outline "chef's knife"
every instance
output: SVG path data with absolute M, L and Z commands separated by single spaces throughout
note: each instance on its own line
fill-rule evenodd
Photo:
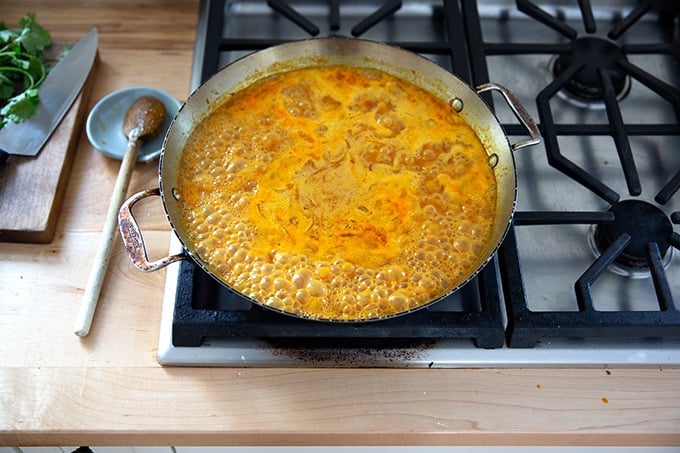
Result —
M 88 76 L 95 58 L 98 44 L 97 29 L 93 28 L 90 32 L 74 45 L 68 53 L 52 68 L 39 88 L 39 103 L 35 115 L 20 123 L 14 123 L 10 121 L 0 130 L 0 154 L 5 153 L 16 155 L 31 156 L 36 156 L 56 128 L 80 92 L 83 85 Z M 0 155 L 0 162 L 5 159 Z

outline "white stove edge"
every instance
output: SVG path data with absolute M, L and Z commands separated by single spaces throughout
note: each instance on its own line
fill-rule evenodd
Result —
M 474 347 L 473 343 L 457 340 L 442 340 L 429 347 L 398 351 L 376 358 L 365 358 L 341 360 L 342 352 L 333 351 L 336 359 L 324 360 L 299 358 L 305 353 L 287 354 L 285 350 L 275 349 L 258 340 L 246 339 L 212 340 L 210 344 L 197 347 L 177 347 L 172 344 L 172 323 L 179 266 L 176 262 L 167 268 L 162 308 L 157 359 L 162 366 L 261 367 L 280 367 L 433 368 L 613 368 L 633 367 L 648 368 L 680 367 L 680 341 L 665 340 L 661 343 L 653 342 L 648 345 L 621 346 L 608 344 L 588 345 L 576 340 L 542 342 L 533 349 L 511 348 L 483 349 Z M 170 254 L 179 253 L 182 245 L 173 233 L 170 243 Z

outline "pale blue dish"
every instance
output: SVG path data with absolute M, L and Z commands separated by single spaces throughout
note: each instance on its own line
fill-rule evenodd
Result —
M 158 135 L 150 139 L 142 141 L 138 156 L 137 162 L 148 162 L 158 157 L 162 149 L 163 140 L 168 129 L 181 104 L 178 100 L 165 91 L 151 87 L 141 86 L 122 89 L 111 93 L 102 98 L 93 108 L 89 114 L 86 124 L 86 133 L 91 144 L 98 150 L 109 157 L 122 160 L 126 148 L 127 140 L 122 130 L 122 126 L 125 114 L 134 101 L 140 97 L 148 95 L 156 97 L 165 105 L 167 112 L 166 118 Z

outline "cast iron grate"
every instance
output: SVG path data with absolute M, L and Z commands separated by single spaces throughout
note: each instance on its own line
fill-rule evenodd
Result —
M 177 292 L 173 320 L 172 342 L 176 346 L 198 346 L 211 339 L 241 337 L 275 340 L 290 339 L 312 340 L 305 345 L 344 346 L 363 346 L 380 344 L 383 339 L 392 347 L 397 340 L 415 340 L 422 342 L 456 338 L 473 340 L 476 346 L 482 348 L 501 348 L 505 342 L 504 333 L 502 303 L 494 259 L 477 276 L 454 296 L 465 300 L 465 310 L 449 306 L 451 296 L 429 306 L 411 313 L 386 320 L 361 323 L 347 323 L 311 321 L 281 314 L 254 304 L 226 288 L 189 262 L 181 262 L 179 279 L 181 283 Z
M 360 19 L 345 19 L 343 15 L 344 8 L 338 0 L 318 2 L 326 8 L 325 20 L 318 19 L 312 20 L 302 14 L 296 4 L 305 2 L 296 2 L 281 0 L 270 0 L 266 2 L 273 14 L 277 14 L 299 27 L 306 34 L 300 38 L 284 38 L 272 36 L 225 36 L 225 8 L 229 7 L 229 0 L 215 0 L 207 3 L 207 31 L 204 47 L 205 51 L 201 67 L 201 80 L 204 81 L 234 59 L 224 55 L 231 52 L 260 50 L 292 40 L 324 36 L 349 36 L 361 38 L 372 28 L 381 22 L 389 21 L 402 7 L 402 0 L 386 0 L 379 2 L 373 11 Z M 469 81 L 470 67 L 466 36 L 464 32 L 463 17 L 457 1 L 445 0 L 440 3 L 431 5 L 431 27 L 440 39 L 425 39 L 406 40 L 398 39 L 399 31 L 395 25 L 394 34 L 397 38 L 385 42 L 420 54 L 445 56 L 451 60 L 446 63 L 458 77 L 465 81 Z
M 389 43 L 426 55 L 443 56 L 453 72 L 465 81 L 478 85 L 489 81 L 486 57 L 494 55 L 543 54 L 565 56 L 556 70 L 556 78 L 538 95 L 537 106 L 548 161 L 552 166 L 612 205 L 622 197 L 595 175 L 589 173 L 562 153 L 557 137 L 562 136 L 609 136 L 613 138 L 630 195 L 635 198 L 642 191 L 629 136 L 680 135 L 680 122 L 649 124 L 625 124 L 617 103 L 625 94 L 627 79 L 643 84 L 672 106 L 676 116 L 680 120 L 680 106 L 678 90 L 631 63 L 626 56 L 658 52 L 678 57 L 677 21 L 670 20 L 672 39 L 664 43 L 618 43 L 618 39 L 642 17 L 652 11 L 662 11 L 662 19 L 677 17 L 678 4 L 659 0 L 645 0 L 608 30 L 608 39 L 589 40 L 598 28 L 589 1 L 578 1 L 586 35 L 581 37 L 557 15 L 551 15 L 533 2 L 517 0 L 517 9 L 554 30 L 565 39 L 557 43 L 496 43 L 484 41 L 476 2 L 472 0 L 444 1 L 433 9 L 433 28 L 443 28 L 445 39 L 406 41 L 397 34 Z M 603 247 L 603 252 L 574 284 L 574 297 L 578 302 L 578 312 L 533 312 L 528 307 L 515 232 L 512 228 L 497 257 L 508 319 L 506 337 L 510 347 L 533 347 L 540 339 L 554 337 L 609 337 L 642 338 L 662 336 L 680 337 L 680 317 L 659 259 L 661 253 L 653 241 L 644 245 L 644 260 L 648 261 L 659 303 L 659 311 L 599 312 L 593 306 L 590 287 L 626 248 L 631 240 L 622 234 Z M 223 296 L 194 297 L 194 293 L 211 293 L 222 289 L 189 263 L 182 263 L 177 301 L 173 339 L 175 345 L 197 345 L 206 337 L 244 335 L 250 327 L 260 328 L 260 318 L 272 317 L 276 335 L 299 335 L 288 331 L 299 323 L 311 331 L 305 335 L 321 338 L 336 336 L 335 332 L 355 330 L 352 326 L 310 322 L 286 317 L 254 306 L 255 318 L 246 321 L 247 328 L 232 322 L 244 314 L 239 310 L 222 310 Z M 473 338 L 479 347 L 500 347 L 503 342 L 502 302 L 495 267 L 489 266 L 465 290 L 472 298 L 479 297 L 481 310 L 449 314 L 445 324 L 455 329 L 447 334 L 454 338 Z M 402 1 L 386 1 L 363 19 L 348 24 L 342 15 L 343 3 L 331 0 L 326 3 L 328 13 L 325 20 L 310 20 L 300 13 L 299 2 L 268 1 L 273 13 L 294 24 L 308 36 L 343 34 L 361 37 L 384 20 L 389 20 L 402 9 Z M 201 75 L 203 81 L 224 66 L 225 56 L 240 51 L 248 52 L 285 42 L 275 37 L 224 37 L 225 0 L 209 2 L 207 31 Z M 560 92 L 571 90 L 576 97 L 582 85 L 586 85 L 585 101 L 602 102 L 610 120 L 608 124 L 561 124 L 554 121 L 550 101 Z M 569 224 L 602 225 L 617 220 L 614 211 L 599 212 L 518 212 L 514 229 Z M 607 65 L 594 61 L 583 74 L 586 63 L 574 52 L 578 46 L 608 51 Z M 679 169 L 653 198 L 662 207 L 673 198 L 680 188 Z M 429 311 L 421 310 L 408 316 L 374 324 L 381 330 L 389 324 L 429 316 Z M 399 334 L 382 332 L 378 335 L 409 337 L 421 327 L 407 326 Z M 673 231 L 667 239 L 669 246 L 679 249 L 680 236 Z M 504 124 L 510 135 L 523 135 L 523 130 L 516 124 Z M 680 224 L 680 213 L 669 214 L 672 224 Z M 493 99 L 484 95 L 491 106 Z M 258 335 L 272 335 L 258 330 Z M 362 330 L 358 337 L 367 336 Z
M 509 347 L 518 348 L 530 348 L 536 346 L 537 342 L 552 338 L 601 338 L 618 339 L 680 338 L 680 313 L 674 303 L 667 284 L 663 280 L 660 263 L 652 250 L 650 260 L 654 261 L 653 265 L 658 296 L 659 311 L 598 311 L 593 306 L 591 296 L 590 287 L 599 277 L 609 263 L 621 251 L 619 243 L 594 263 L 575 284 L 575 294 L 578 300 L 578 311 L 557 311 L 541 312 L 529 310 L 522 283 L 522 275 L 514 229 L 511 229 L 498 254 L 503 282 L 503 288 L 508 312 L 507 341 Z M 518 213 L 516 223 L 520 229 L 523 222 L 521 213 Z M 551 216 L 547 215 L 541 224 L 550 224 Z M 575 216 L 573 223 L 581 223 Z
M 627 55 L 644 54 L 665 54 L 677 56 L 680 45 L 676 31 L 671 42 L 637 44 L 633 43 L 618 44 L 592 35 L 597 29 L 590 2 L 585 0 L 579 2 L 588 36 L 579 37 L 576 30 L 527 0 L 517 0 L 518 9 L 557 31 L 570 41 L 563 43 L 487 43 L 483 41 L 480 29 L 470 28 L 469 37 L 471 47 L 485 50 L 486 55 L 517 54 L 553 54 L 566 58 L 565 66 L 553 81 L 538 94 L 537 99 L 540 126 L 549 162 L 552 166 L 589 189 L 609 203 L 616 203 L 621 197 L 615 190 L 571 160 L 561 152 L 558 137 L 562 135 L 612 136 L 631 196 L 641 195 L 640 181 L 629 139 L 633 136 L 662 135 L 680 135 L 680 90 L 659 79 L 628 60 Z M 618 81 L 623 76 L 632 78 L 647 87 L 672 106 L 678 121 L 673 123 L 653 124 L 625 124 L 620 110 L 614 80 Z M 550 101 L 562 90 L 570 85 L 580 85 L 579 76 L 595 85 L 590 87 L 604 103 L 610 124 L 555 124 Z M 642 3 L 628 15 L 611 28 L 608 34 L 609 38 L 618 38 L 657 3 L 669 3 L 649 0 Z M 660 191 L 656 199 L 662 204 L 668 201 L 672 195 L 680 189 L 680 170 L 674 175 Z M 595 42 L 615 49 L 607 59 L 597 52 L 590 52 L 585 55 L 576 55 L 586 39 Z M 473 60 L 473 79 L 477 85 L 488 81 L 488 72 L 484 58 Z M 479 23 L 475 2 L 466 1 L 464 7 L 467 24 Z M 680 3 L 663 5 L 663 14 L 680 19 Z M 514 125 L 505 125 L 509 134 L 522 134 L 521 129 Z
M 484 49 L 485 56 L 516 54 L 555 54 L 562 60 L 553 80 L 538 95 L 536 101 L 548 162 L 553 167 L 579 183 L 613 206 L 605 212 L 517 212 L 514 228 L 523 228 L 571 224 L 597 225 L 605 231 L 616 233 L 607 244 L 602 244 L 601 253 L 573 284 L 578 311 L 531 311 L 524 286 L 520 255 L 514 229 L 511 230 L 498 255 L 508 313 L 507 339 L 509 347 L 534 347 L 539 340 L 554 337 L 643 339 L 651 337 L 673 338 L 680 337 L 680 315 L 666 277 L 660 247 L 680 249 L 680 235 L 672 230 L 672 224 L 678 224 L 679 213 L 661 214 L 661 234 L 645 236 L 640 230 L 648 227 L 646 220 L 639 220 L 631 226 L 618 227 L 630 210 L 618 208 L 620 195 L 596 176 L 580 167 L 561 152 L 558 140 L 560 135 L 595 136 L 612 136 L 630 196 L 635 197 L 642 193 L 641 184 L 629 138 L 633 136 L 680 135 L 680 90 L 659 79 L 629 61 L 627 55 L 648 53 L 673 55 L 677 60 L 678 39 L 677 28 L 680 5 L 651 0 L 642 2 L 608 31 L 608 40 L 592 36 L 598 29 L 589 0 L 578 1 L 586 34 L 583 38 L 560 17 L 550 13 L 529 0 L 516 0 L 520 11 L 551 28 L 567 40 L 553 43 L 492 43 L 483 41 L 476 2 L 464 0 L 463 5 L 470 47 Z M 638 262 L 649 269 L 658 302 L 658 310 L 641 310 L 599 311 L 594 308 L 591 288 L 607 269 L 635 248 Z M 672 106 L 677 121 L 657 124 L 625 124 L 619 106 L 624 78 L 631 78 L 647 87 Z M 562 90 L 577 91 L 587 84 L 584 102 L 593 97 L 603 103 L 609 120 L 609 124 L 558 124 L 554 121 L 550 101 Z M 617 43 L 616 39 L 650 11 L 660 12 L 662 16 L 675 17 L 673 39 L 663 43 L 653 44 Z M 660 205 L 665 205 L 680 190 L 680 168 L 653 198 Z M 488 82 L 488 72 L 485 58 L 474 60 L 471 68 L 475 85 Z M 522 134 L 521 129 L 512 124 L 503 125 L 510 134 Z M 579 56 L 579 49 L 593 47 L 598 51 Z M 655 207 L 649 208 L 645 203 L 640 211 L 661 211 Z
M 316 344 L 364 347 L 386 344 L 393 345 L 395 340 L 426 342 L 441 339 L 472 339 L 476 346 L 482 348 L 501 348 L 505 341 L 505 319 L 497 266 L 495 257 L 475 278 L 454 296 L 462 299 L 463 310 L 460 302 L 450 303 L 450 297 L 415 312 L 386 320 L 364 323 L 333 323 L 304 320 L 274 312 L 254 304 L 225 288 L 192 263 L 181 262 L 173 321 L 172 341 L 175 346 L 197 346 L 214 338 L 242 337 L 275 340 L 299 338 L 313 339 Z M 420 53 L 441 56 L 449 60 L 447 64 L 462 80 L 470 80 L 468 53 L 461 12 L 456 1 L 445 1 L 440 5 L 434 5 L 432 9 L 433 28 L 442 30 L 441 40 L 391 41 L 395 45 Z M 328 12 L 325 20 L 312 20 L 301 14 L 295 3 L 278 0 L 268 0 L 267 4 L 272 12 L 293 23 L 311 37 L 326 33 L 330 36 L 340 30 L 347 29 L 352 36 L 361 36 L 381 21 L 387 20 L 401 8 L 402 1 L 386 0 L 365 17 L 346 26 L 342 13 L 344 7 L 337 1 L 324 2 Z M 269 37 L 224 37 L 226 0 L 208 1 L 206 32 L 200 79 L 205 81 L 225 65 L 225 56 L 241 51 L 250 52 L 285 42 L 285 39 Z

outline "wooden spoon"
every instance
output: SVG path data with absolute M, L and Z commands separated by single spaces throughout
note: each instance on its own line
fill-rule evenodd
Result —
M 94 261 L 77 318 L 74 331 L 76 335 L 83 337 L 88 336 L 101 289 L 110 259 L 117 225 L 118 212 L 126 194 L 134 165 L 137 159 L 139 149 L 140 139 L 153 137 L 159 133 L 167 114 L 164 104 L 153 96 L 144 96 L 137 99 L 130 107 L 126 113 L 123 123 L 123 132 L 128 140 L 125 152 L 113 191 L 98 249 Z

